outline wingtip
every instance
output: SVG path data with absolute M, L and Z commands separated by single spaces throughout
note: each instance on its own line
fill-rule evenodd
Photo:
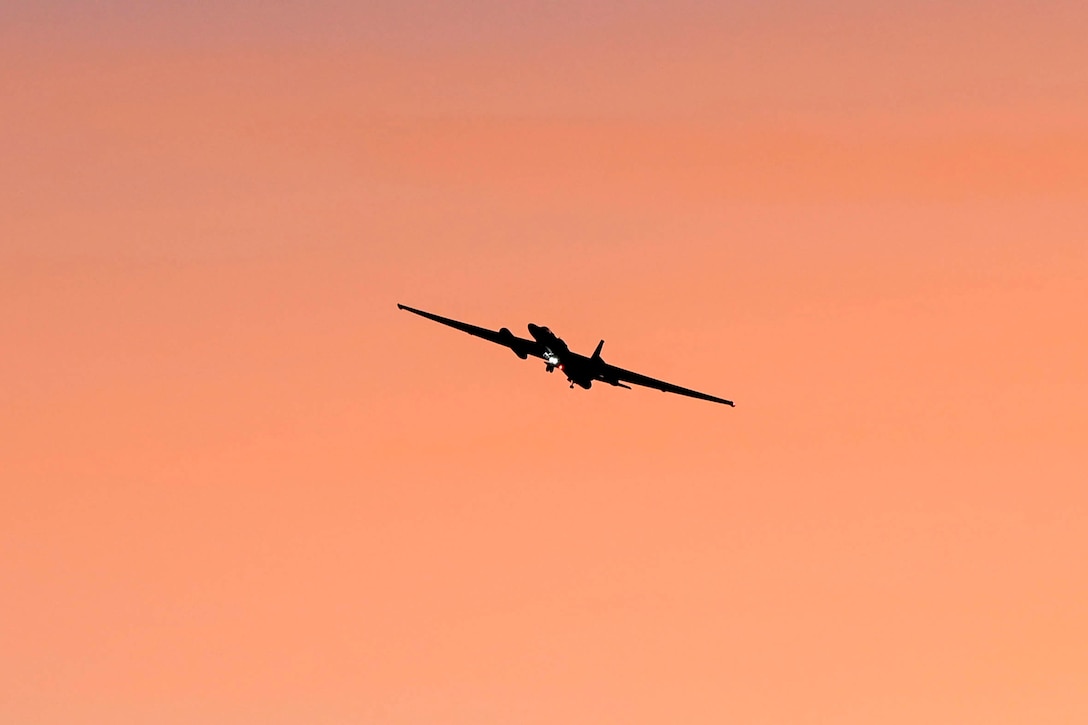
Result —
M 399 303 L 397 303 L 397 308 L 401 310 L 405 309 L 405 307 L 403 304 Z

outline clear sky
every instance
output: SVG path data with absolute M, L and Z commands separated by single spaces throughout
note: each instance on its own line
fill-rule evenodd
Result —
M 0 2 L 0 722 L 48 725 L 315 723 L 1067 724 L 1088 722 L 1088 39 L 1088 7 L 1082 2 L 319 2 Z M 738 401 L 735 409 L 639 389 L 570 390 L 540 364 L 397 310 L 397 301 L 493 328 L 546 324 L 584 353 L 603 337 L 609 362 Z

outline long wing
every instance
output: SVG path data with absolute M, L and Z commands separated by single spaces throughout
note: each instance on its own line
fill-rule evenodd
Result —
M 633 384 L 713 402 L 734 406 L 734 402 L 721 398 L 682 387 L 623 369 L 609 364 L 605 364 L 598 376 L 601 380 L 614 384 L 622 382 L 628 382 Z
M 534 340 L 516 337 L 506 328 L 496 331 L 447 318 L 403 305 L 398 303 L 398 309 L 405 310 L 426 318 L 511 349 L 524 360 L 529 355 L 543 359 L 545 353 L 542 345 Z

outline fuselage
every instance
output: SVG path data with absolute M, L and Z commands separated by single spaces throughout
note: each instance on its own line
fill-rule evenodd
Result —
M 557 366 L 572 384 L 576 384 L 585 389 L 589 389 L 596 378 L 601 360 L 599 357 L 587 357 L 571 351 L 566 343 L 544 326 L 540 326 L 530 323 L 528 329 L 533 338 L 545 348 L 545 358 L 550 373 Z

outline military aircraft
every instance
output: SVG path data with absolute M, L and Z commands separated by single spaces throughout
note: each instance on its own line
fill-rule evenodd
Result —
M 524 360 L 531 356 L 544 360 L 549 374 L 558 368 L 566 375 L 572 389 L 577 385 L 588 390 L 595 381 L 605 382 L 611 385 L 631 389 L 628 383 L 727 405 L 734 406 L 734 402 L 668 383 L 608 364 L 601 357 L 604 340 L 600 341 L 592 355 L 588 357 L 570 351 L 566 343 L 547 328 L 530 323 L 527 328 L 533 339 L 518 338 L 506 327 L 496 331 L 443 317 L 398 303 L 397 307 L 423 317 L 511 349 L 518 357 Z

